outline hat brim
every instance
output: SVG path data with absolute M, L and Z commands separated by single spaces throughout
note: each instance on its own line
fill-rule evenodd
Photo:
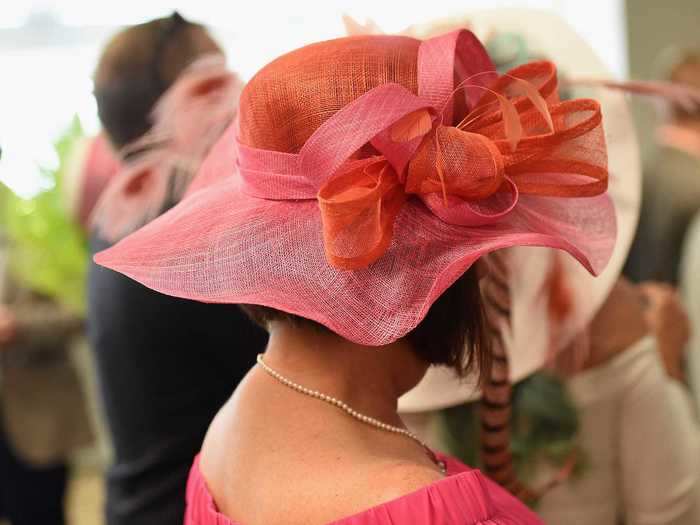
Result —
M 250 197 L 241 191 L 240 179 L 234 175 L 194 193 L 159 218 L 95 257 L 95 261 L 164 294 L 205 302 L 264 305 L 319 322 L 345 338 L 360 344 L 374 346 L 386 345 L 408 334 L 425 316 L 432 303 L 480 257 L 491 251 L 513 246 L 542 246 L 566 250 L 593 274 L 603 269 L 614 247 L 615 214 L 608 196 L 571 199 L 522 196 L 515 210 L 502 222 L 492 226 L 473 228 L 449 225 L 436 217 L 417 199 L 409 199 L 395 222 L 393 239 L 385 255 L 370 267 L 355 271 L 338 270 L 325 259 L 320 212 L 317 201 L 274 201 Z

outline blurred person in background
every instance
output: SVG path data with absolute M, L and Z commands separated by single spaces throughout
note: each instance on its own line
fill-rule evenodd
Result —
M 547 524 L 556 525 L 680 525 L 700 522 L 700 426 L 683 370 L 684 352 L 689 333 L 688 319 L 676 292 L 668 285 L 648 284 L 637 288 L 622 277 L 616 283 L 607 299 L 588 327 L 539 374 L 518 384 L 511 421 L 520 434 L 520 447 L 512 450 L 519 455 L 520 472 L 528 472 L 533 485 L 542 488 L 535 507 Z M 453 418 L 464 418 L 465 414 L 456 410 L 446 413 L 447 438 L 452 444 L 459 443 L 463 450 L 480 446 L 458 432 Z M 494 285 L 497 276 L 492 275 L 485 294 L 501 313 L 509 309 L 503 285 Z M 521 434 L 529 432 L 536 434 L 534 441 Z M 561 429 L 570 427 L 571 435 Z
M 697 104 L 688 106 L 677 104 L 666 104 L 662 113 L 664 120 L 657 129 L 656 136 L 659 148 L 654 160 L 646 172 L 644 180 L 642 211 L 638 232 L 626 268 L 626 275 L 637 281 L 654 280 L 677 284 L 683 243 L 691 220 L 700 208 L 700 109 Z M 667 54 L 666 62 L 670 64 L 666 80 L 700 90 L 700 50 L 683 50 Z
M 686 383 L 682 363 L 689 332 L 687 317 L 675 291 L 668 286 L 652 284 L 636 287 L 621 277 L 615 284 L 610 294 L 587 328 L 538 373 L 516 385 L 510 422 L 515 437 L 510 452 L 517 457 L 518 475 L 527 476 L 529 486 L 535 487 L 535 508 L 547 524 L 555 525 L 682 525 L 700 522 L 700 437 L 695 407 Z M 464 432 L 466 418 L 474 418 L 474 406 L 451 409 L 442 414 L 445 423 L 443 439 L 464 453 L 481 455 L 481 461 L 489 463 L 500 454 L 479 444 L 478 436 Z M 483 285 L 491 316 L 509 322 L 502 315 L 511 308 L 506 282 L 493 271 Z M 493 416 L 499 414 L 488 398 L 479 409 L 492 415 L 480 419 L 494 423 Z M 488 469 L 499 475 L 500 465 L 489 465 Z
M 266 333 L 251 323 L 236 306 L 200 303 L 161 295 L 113 271 L 91 264 L 88 279 L 88 330 L 97 365 L 98 380 L 115 458 L 107 473 L 106 515 L 108 525 L 180 525 L 184 511 L 186 479 L 192 458 L 197 453 L 211 419 L 255 361 L 255 355 L 265 347 Z M 203 26 L 188 21 L 176 14 L 123 30 L 110 41 L 101 55 L 95 74 L 95 95 L 105 135 L 120 154 L 123 169 L 114 177 L 97 204 L 90 223 L 91 252 L 103 250 L 175 205 L 192 186 L 204 156 L 230 125 L 236 112 L 240 81 L 224 67 L 221 49 Z
M 581 337 L 588 338 L 589 345 L 586 358 L 575 363 L 575 349 L 563 350 L 549 369 L 550 373 L 565 379 L 567 394 L 577 413 L 578 425 L 573 442 L 577 448 L 581 465 L 580 472 L 544 495 L 541 502 L 541 513 L 552 524 L 571 524 L 682 525 L 700 522 L 700 436 L 696 405 L 687 384 L 688 379 L 684 370 L 685 350 L 689 335 L 688 317 L 676 291 L 668 285 L 653 283 L 636 286 L 621 278 L 602 307 Z
M 72 452 L 91 443 L 92 436 L 80 380 L 71 360 L 70 345 L 83 331 L 83 319 L 45 294 L 34 291 L 12 276 L 9 260 L 12 248 L 4 227 L 4 220 L 0 220 L 0 519 L 5 518 L 13 525 L 64 524 L 64 499 L 68 478 L 68 461 Z M 4 219 L 11 197 L 10 190 L 0 183 L 0 209 Z
M 636 249 L 636 258 L 632 272 L 651 264 L 655 272 L 641 276 L 667 279 L 679 272 L 679 283 L 684 302 L 687 306 L 690 320 L 691 334 L 687 355 L 687 360 L 683 363 L 698 406 L 700 406 L 700 214 L 696 211 L 700 210 L 700 109 L 695 111 L 678 106 L 671 108 L 669 121 L 658 129 L 657 137 L 661 145 L 658 160 L 648 178 L 648 194 L 647 217 L 642 219 Z M 672 55 L 671 79 L 700 89 L 700 50 L 686 50 Z

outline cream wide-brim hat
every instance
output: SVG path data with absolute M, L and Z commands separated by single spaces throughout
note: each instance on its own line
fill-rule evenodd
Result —
M 600 100 L 608 145 L 610 180 L 609 192 L 615 204 L 618 230 L 615 251 L 605 271 L 596 279 L 571 257 L 559 255 L 564 268 L 566 282 L 574 296 L 574 310 L 557 330 L 557 348 L 564 348 L 587 325 L 604 302 L 622 270 L 636 230 L 641 200 L 641 163 L 633 121 L 623 94 L 603 89 L 587 89 L 585 95 Z M 610 78 L 610 73 L 589 45 L 562 19 L 550 12 L 526 9 L 497 9 L 467 13 L 462 17 L 445 19 L 421 26 L 414 26 L 409 30 L 411 35 L 424 38 L 451 28 L 467 26 L 482 39 L 493 33 L 515 33 L 524 37 L 530 53 L 554 61 L 566 78 Z M 554 251 L 548 248 L 510 248 L 508 260 L 511 265 L 511 325 L 504 335 L 510 363 L 511 381 L 518 382 L 541 368 L 552 354 L 547 299 L 541 291 L 552 266 Z M 450 368 L 432 367 L 419 385 L 399 399 L 399 410 L 405 414 L 437 410 L 478 399 L 481 393 L 473 380 L 458 378 Z

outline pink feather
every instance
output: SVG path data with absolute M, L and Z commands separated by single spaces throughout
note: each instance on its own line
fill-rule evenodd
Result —
M 583 79 L 568 79 L 566 83 L 573 86 L 583 86 L 602 87 L 610 89 L 618 90 L 635 95 L 662 98 L 668 102 L 676 104 L 688 111 L 692 111 L 700 109 L 700 89 L 694 87 L 676 83 L 660 81 L 642 81 L 638 80 L 628 81 L 614 81 L 606 79 Z

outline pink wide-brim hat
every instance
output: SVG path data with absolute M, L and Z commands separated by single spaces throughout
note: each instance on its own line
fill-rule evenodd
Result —
M 416 152 L 441 125 L 440 108 L 453 107 L 454 77 L 463 74 L 485 89 L 466 98 L 467 110 L 475 112 L 476 122 L 485 115 L 482 92 L 499 90 L 490 59 L 477 39 L 465 30 L 421 42 L 418 53 L 418 94 L 396 84 L 380 84 L 332 115 L 306 140 L 299 153 L 264 150 L 240 143 L 233 125 L 212 149 L 190 191 L 179 205 L 95 258 L 97 263 L 122 273 L 161 293 L 204 302 L 264 305 L 319 322 L 346 339 L 363 345 L 382 346 L 402 338 L 417 326 L 440 295 L 486 253 L 514 246 L 541 246 L 565 250 L 594 275 L 604 269 L 615 244 L 616 221 L 612 203 L 603 190 L 575 197 L 571 187 L 589 187 L 586 173 L 524 168 L 512 175 L 507 168 L 500 191 L 481 200 L 469 201 L 455 196 L 460 189 L 450 176 L 442 197 L 403 190 Z M 553 139 L 558 153 L 572 156 L 570 165 L 586 165 L 583 155 L 590 154 L 596 172 L 605 171 L 605 149 L 595 103 L 559 103 L 555 90 L 545 96 L 556 125 L 549 132 L 532 123 L 542 110 L 504 86 L 504 97 L 511 97 L 525 128 L 519 142 L 503 134 L 499 110 L 488 114 L 496 119 L 489 131 L 472 127 L 467 134 L 486 144 L 494 166 L 510 166 L 513 159 Z M 335 221 L 346 219 L 346 208 L 362 207 L 367 196 L 373 197 L 378 186 L 368 186 L 367 178 L 388 186 L 387 194 L 402 196 L 397 205 L 379 199 L 361 210 L 362 235 L 370 235 L 365 246 L 354 228 L 339 232 Z M 535 90 L 545 91 L 555 85 L 540 66 L 513 72 L 511 78 L 521 74 Z M 323 53 L 326 47 L 364 44 L 365 40 L 344 39 L 303 48 L 293 53 Z M 414 45 L 408 37 L 363 37 L 374 47 Z M 356 252 L 366 252 L 373 262 L 351 269 Z M 577 134 L 573 127 L 589 120 L 594 139 Z M 369 142 L 381 155 L 357 159 L 357 153 Z M 367 228 L 365 221 L 377 216 L 377 228 Z M 559 157 L 550 166 L 566 164 L 569 159 Z M 539 149 L 537 154 L 550 160 L 550 151 Z M 392 144 L 389 138 L 401 135 L 402 144 Z M 384 226 L 388 214 L 391 220 L 387 238 Z M 540 185 L 549 189 L 541 194 L 532 189 Z

